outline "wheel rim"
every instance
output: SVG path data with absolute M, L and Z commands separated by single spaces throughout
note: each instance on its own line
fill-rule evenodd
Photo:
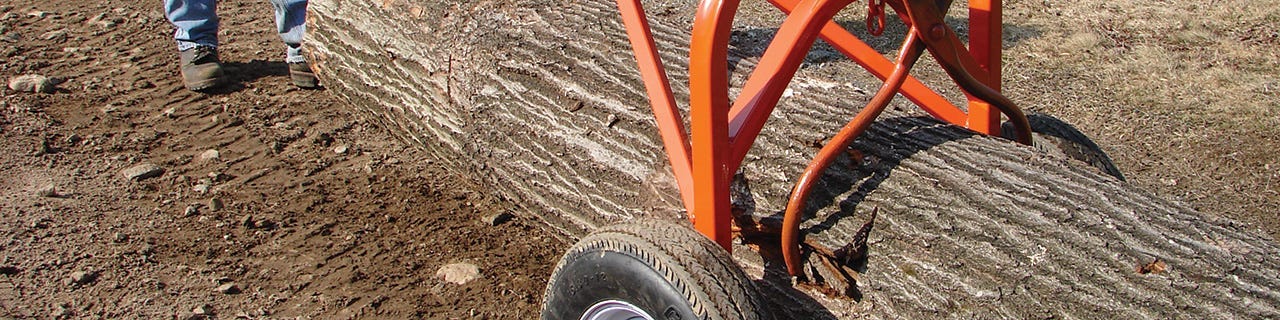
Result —
M 654 320 L 652 317 L 638 307 L 627 302 L 615 300 L 608 300 L 597 303 L 587 310 L 580 319 L 583 320 Z

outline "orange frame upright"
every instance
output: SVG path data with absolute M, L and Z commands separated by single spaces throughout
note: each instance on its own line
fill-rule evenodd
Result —
M 970 0 L 970 46 L 967 50 L 944 21 L 946 8 L 931 0 L 890 0 L 886 2 L 911 27 L 895 64 L 831 20 L 834 15 L 854 0 L 767 0 L 788 15 L 732 105 L 728 93 L 727 55 L 730 31 L 740 0 L 701 0 L 693 24 L 689 58 L 690 124 L 686 132 L 640 0 L 617 1 L 683 202 L 695 228 L 727 250 L 731 250 L 732 230 L 729 183 L 818 36 L 886 83 L 868 105 L 817 155 L 793 191 L 783 229 L 783 252 L 793 275 L 798 273 L 798 218 L 809 187 L 836 155 L 864 131 L 896 93 L 900 93 L 938 119 L 988 135 L 998 135 L 1002 111 L 1018 129 L 1018 142 L 1030 143 L 1029 127 L 1019 108 L 999 94 L 1001 29 L 999 0 Z M 963 111 L 907 73 L 926 48 L 969 97 L 968 112 Z

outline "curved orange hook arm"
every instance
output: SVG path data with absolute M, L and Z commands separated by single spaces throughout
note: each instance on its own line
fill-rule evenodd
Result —
M 782 253 L 789 273 L 793 276 L 803 276 L 801 265 L 801 249 L 799 243 L 799 224 L 805 207 L 804 205 L 815 182 L 840 153 L 844 152 L 849 145 L 866 130 L 897 93 L 906 79 L 908 73 L 925 49 L 913 27 L 902 45 L 896 67 L 865 108 L 822 148 L 811 162 L 793 188 L 784 217 L 781 240 Z

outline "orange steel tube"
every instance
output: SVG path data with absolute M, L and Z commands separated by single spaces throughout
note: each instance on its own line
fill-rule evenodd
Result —
M 666 74 L 661 59 L 654 42 L 651 31 L 640 0 L 619 0 L 617 1 L 650 102 L 663 143 L 687 212 L 693 212 L 693 192 L 693 177 L 690 166 L 690 148 L 685 130 Z
M 839 25 L 833 22 L 827 22 L 820 33 L 820 37 L 840 52 L 881 80 L 885 80 L 895 67 L 891 61 Z M 913 76 L 908 76 L 901 89 L 903 96 L 922 108 L 933 117 L 960 126 L 966 126 L 968 116 L 945 98 L 925 85 Z M 799 0 L 769 0 L 775 7 L 788 14 L 793 11 Z
M 792 276 L 802 276 L 801 259 L 801 249 L 799 245 L 799 225 L 804 209 L 804 205 L 813 185 L 835 158 L 841 153 L 860 135 L 866 130 L 873 121 L 884 109 L 901 87 L 906 79 L 909 71 L 925 49 L 913 26 L 903 43 L 896 67 L 866 107 L 823 147 L 811 162 L 793 188 L 784 217 L 781 238 L 781 248 L 788 271 Z
M 729 200 L 729 183 L 732 171 L 727 170 L 729 140 L 727 119 L 728 114 L 727 50 L 732 20 L 738 6 L 738 0 L 704 0 L 699 4 L 693 25 L 689 66 L 691 151 L 693 179 L 693 209 L 689 214 L 695 228 L 725 249 L 731 251 L 732 236 L 731 231 L 732 218 Z
M 800 3 L 784 21 L 747 81 L 729 113 L 732 117 L 728 127 L 732 138 L 731 156 L 727 165 L 730 172 L 735 172 L 752 145 L 770 114 L 801 64 L 821 29 L 838 11 L 852 2 L 852 0 L 805 0 Z
M 997 92 L 1000 92 L 1001 75 L 1002 31 L 1001 4 L 1000 0 L 971 0 L 969 14 L 970 37 L 969 52 L 978 63 L 978 67 L 987 72 L 987 76 L 983 83 Z M 989 103 L 971 96 L 969 103 L 969 120 L 968 127 L 972 130 L 989 135 L 998 135 L 1000 131 L 1000 116 L 997 110 L 992 109 Z

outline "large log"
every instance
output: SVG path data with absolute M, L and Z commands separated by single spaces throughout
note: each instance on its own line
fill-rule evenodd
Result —
M 1205 215 L 1136 188 L 1082 164 L 991 137 L 976 136 L 906 111 L 911 106 L 899 104 L 854 145 L 867 156 L 864 165 L 844 159 L 827 176 L 809 205 L 814 209 L 804 224 L 807 242 L 814 248 L 839 248 L 849 243 L 873 206 L 879 208 L 868 261 L 842 284 L 828 278 L 828 284 L 856 298 L 829 299 L 809 289 L 795 290 L 768 254 L 738 249 L 736 254 L 775 296 L 780 309 L 802 312 L 790 315 L 798 319 L 868 315 L 878 318 L 970 317 L 1189 318 L 1280 318 L 1280 250 L 1274 241 L 1250 232 L 1228 220 Z M 468 171 L 571 238 L 608 223 L 648 215 L 679 216 L 681 206 L 614 3 L 605 0 L 555 1 L 314 0 L 310 3 L 308 44 L 314 64 L 328 89 L 458 170 Z M 801 71 L 744 165 L 734 205 L 767 221 L 780 213 L 792 181 L 816 151 L 812 145 L 830 135 L 865 102 L 874 83 L 851 83 L 844 77 L 857 71 L 849 62 L 835 62 Z M 652 3 L 654 29 L 676 84 L 683 82 L 691 3 Z M 753 31 L 738 34 L 733 82 L 738 83 L 753 65 Z M 1139 273 L 1134 269 L 1158 260 L 1167 267 L 1163 272 Z M 676 85 L 679 98 L 688 95 Z

